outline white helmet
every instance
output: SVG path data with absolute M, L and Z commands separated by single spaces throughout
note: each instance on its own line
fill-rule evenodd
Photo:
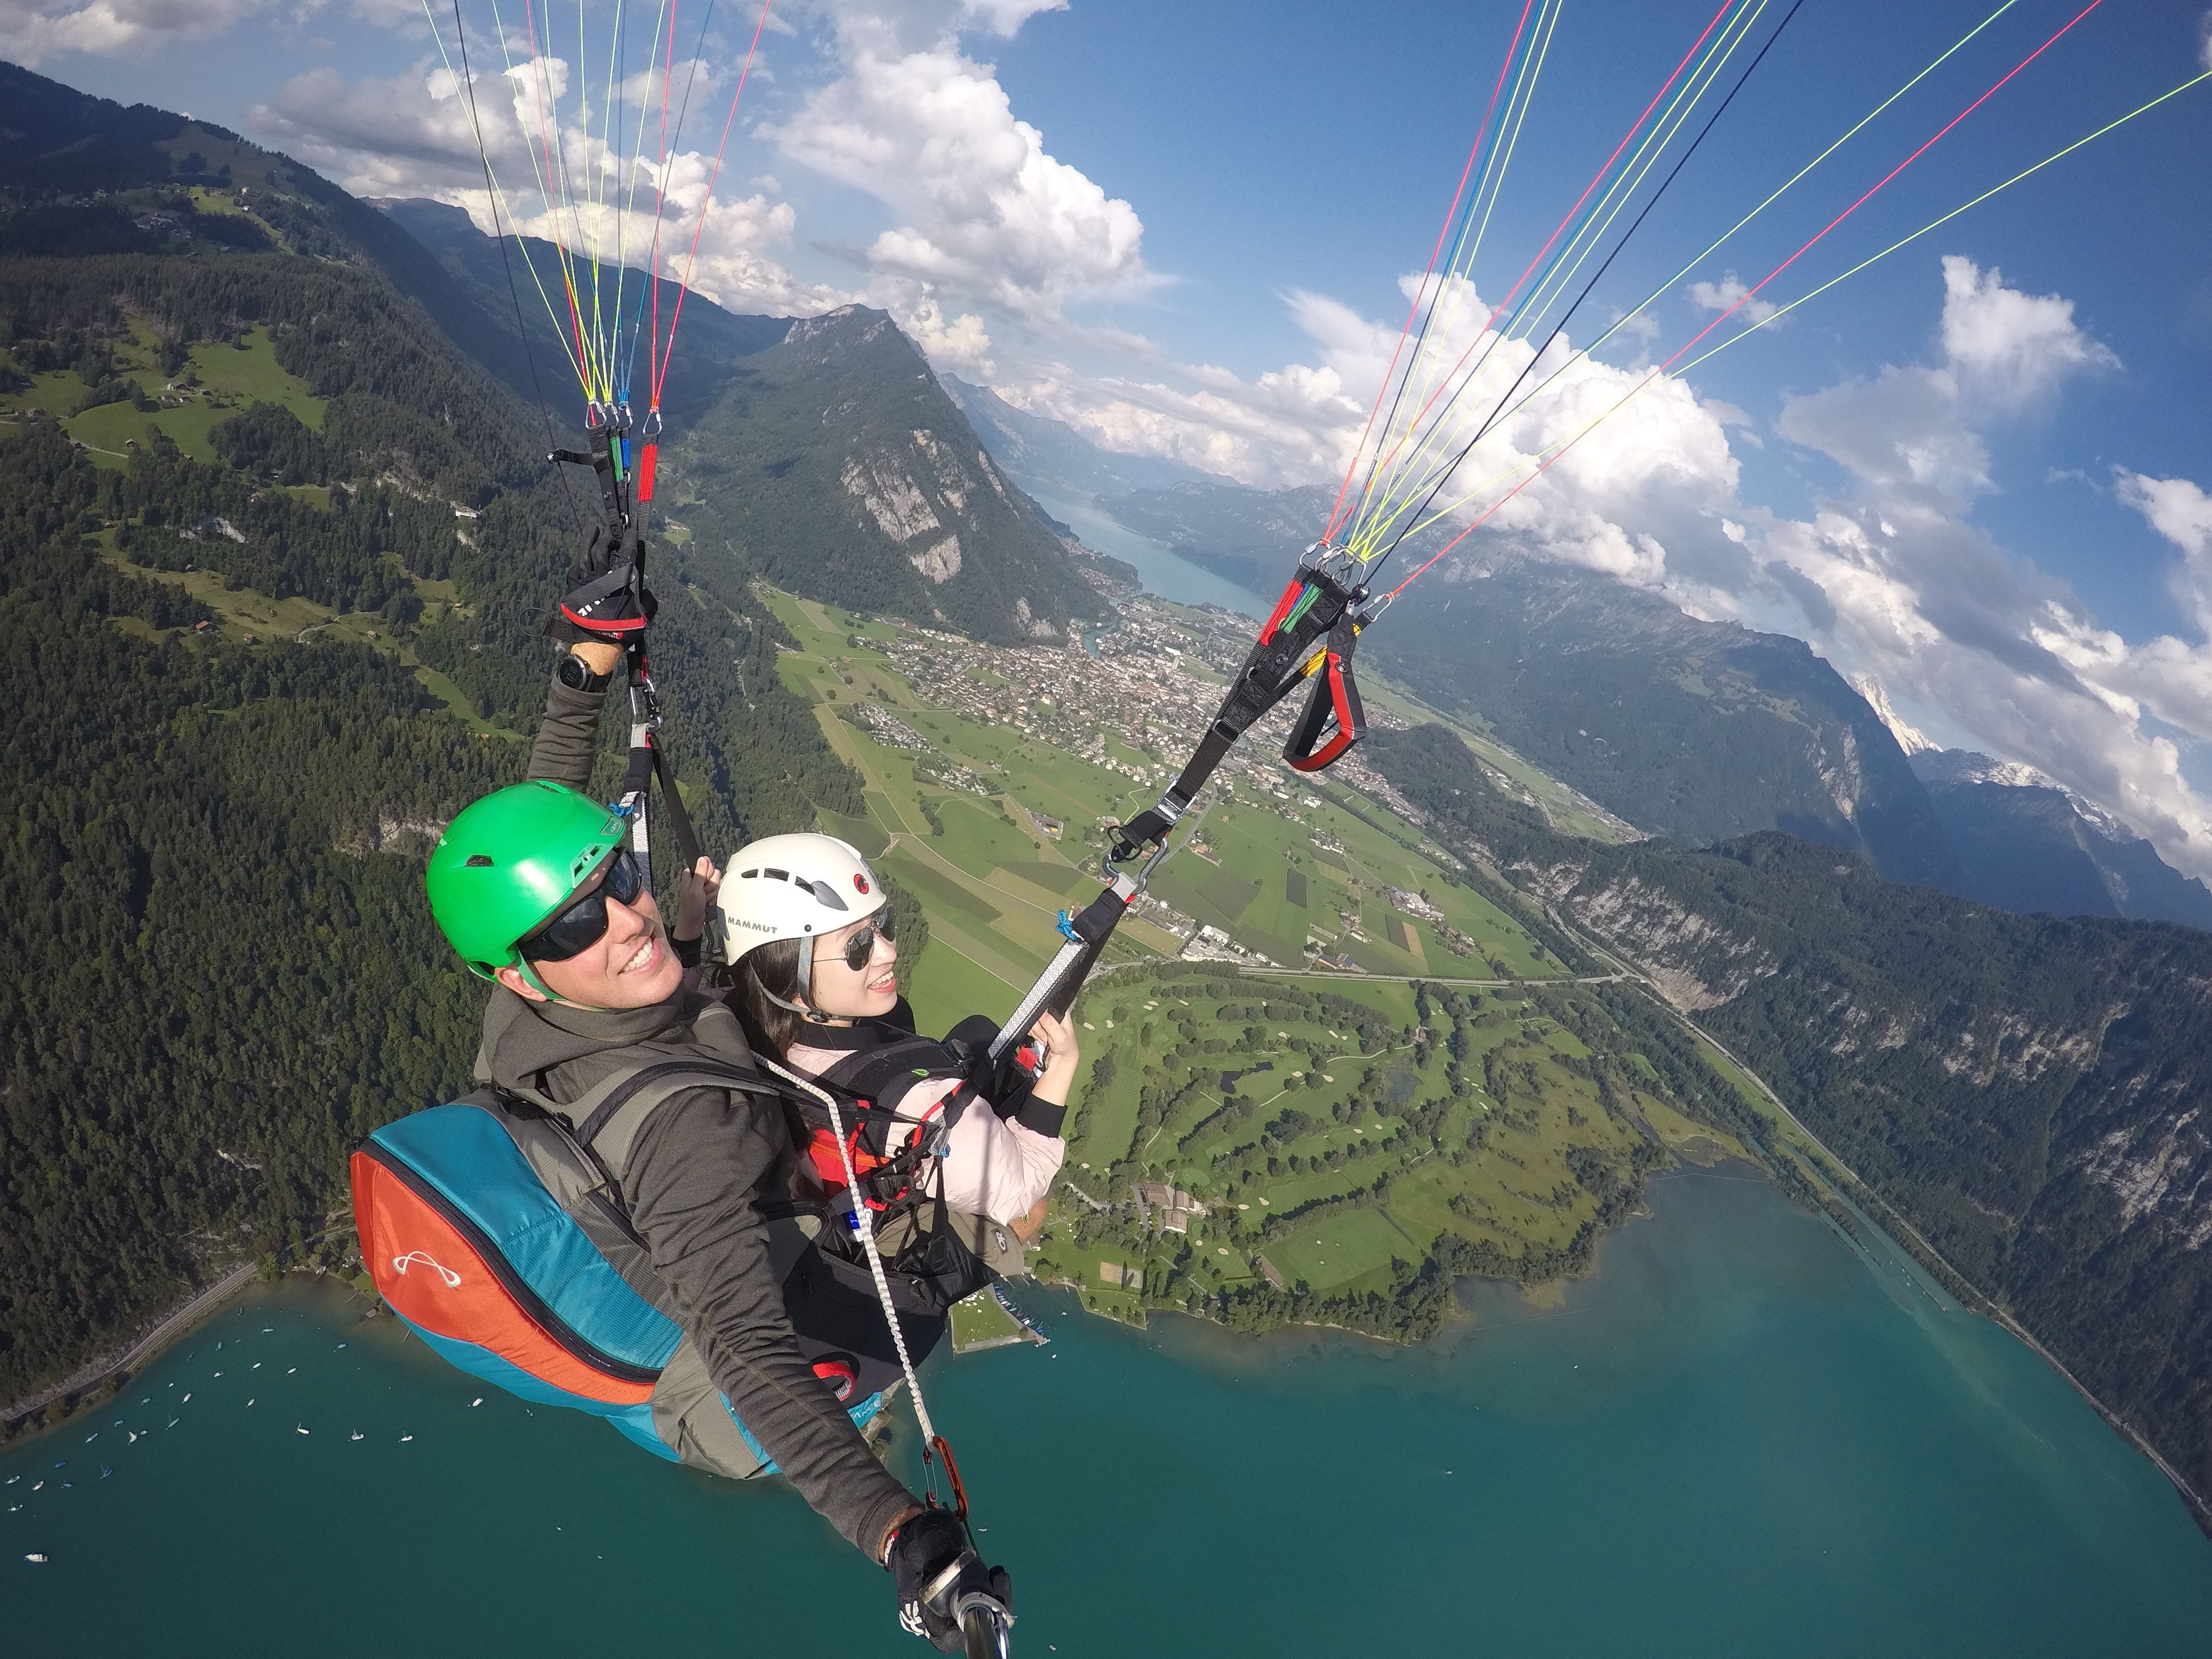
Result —
M 726 960 L 733 964 L 757 947 L 779 939 L 797 939 L 802 943 L 795 983 L 803 988 L 811 984 L 813 938 L 847 927 L 882 909 L 886 902 L 881 884 L 859 850 L 842 840 L 817 832 L 769 836 L 744 846 L 729 861 L 718 900 Z

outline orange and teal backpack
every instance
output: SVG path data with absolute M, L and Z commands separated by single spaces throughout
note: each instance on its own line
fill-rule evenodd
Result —
M 673 1302 L 629 1220 L 616 1175 L 644 1118 L 665 1098 L 700 1085 L 775 1091 L 757 1073 L 696 1059 L 647 1063 L 610 1079 L 568 1111 L 576 1126 L 515 1097 L 486 1090 L 401 1119 L 370 1134 L 350 1160 L 354 1208 L 365 1267 L 384 1301 L 426 1344 L 462 1370 L 525 1399 L 597 1414 L 654 1454 L 736 1478 L 774 1471 L 772 1462 L 711 1380 L 703 1355 L 673 1313 Z M 802 1352 L 859 1425 L 871 1420 L 901 1370 L 881 1307 L 815 1249 L 823 1216 L 796 1204 L 769 1217 L 770 1255 Z M 918 1360 L 944 1332 L 945 1320 L 918 1313 L 901 1317 L 909 1350 Z

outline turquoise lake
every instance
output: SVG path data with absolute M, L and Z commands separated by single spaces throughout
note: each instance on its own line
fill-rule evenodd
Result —
M 1182 556 L 1166 545 L 1120 523 L 1090 497 L 1037 488 L 1034 481 L 1024 480 L 1023 485 L 1053 516 L 1071 527 L 1087 547 L 1133 564 L 1146 591 L 1176 602 L 1194 605 L 1212 605 L 1257 618 L 1264 618 L 1272 603 L 1272 595 L 1265 598 Z
M 924 1381 L 975 1498 L 985 1545 L 1014 1570 L 1020 1654 L 1636 1656 L 2212 1655 L 2212 1548 L 2159 1474 L 2017 1341 L 1935 1297 L 1909 1265 L 1869 1259 L 1759 1182 L 1723 1170 L 1655 1182 L 1651 1215 L 1604 1245 L 1599 1273 L 1547 1310 L 1492 1286 L 1471 1293 L 1472 1320 L 1417 1352 L 1309 1330 L 1255 1341 L 1176 1318 L 1138 1333 L 1071 1311 L 1066 1295 L 1024 1287 L 1052 1343 L 933 1361 Z M 1 1646 L 9 1654 L 216 1656 L 925 1654 L 892 1624 L 886 1582 L 776 1485 L 723 1485 L 649 1458 L 597 1423 L 483 1390 L 335 1289 L 299 1285 L 255 1294 L 158 1362 L 107 1408 L 0 1454 Z M 916 1438 L 907 1416 L 895 1453 L 909 1466 Z

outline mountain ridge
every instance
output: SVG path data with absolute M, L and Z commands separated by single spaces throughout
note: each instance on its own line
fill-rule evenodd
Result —
M 1370 760 L 1458 851 L 1504 876 L 1644 971 L 1656 988 L 1774 1085 L 1790 1108 L 1966 1279 L 1961 1293 L 1992 1297 L 2181 1471 L 2201 1519 L 2212 1519 L 2212 1376 L 2203 1365 L 2212 1328 L 2212 1139 L 2196 1109 L 2212 1046 L 2212 935 L 2168 922 L 2019 915 L 1944 892 L 1885 882 L 1861 859 L 1771 830 L 1688 852 L 1656 842 L 1611 846 L 1559 835 L 1533 811 L 1500 793 L 1470 751 L 1441 726 L 1370 737 Z

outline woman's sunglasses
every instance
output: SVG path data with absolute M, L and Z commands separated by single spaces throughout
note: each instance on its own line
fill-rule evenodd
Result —
M 632 852 L 626 848 L 618 851 L 603 866 L 600 881 L 591 891 L 563 908 L 517 944 L 518 951 L 526 959 L 540 963 L 569 960 L 599 942 L 609 928 L 606 901 L 610 896 L 626 906 L 635 904 L 646 887 L 644 875 Z
M 886 943 L 895 943 L 895 919 L 887 908 L 871 924 L 862 927 L 846 940 L 842 951 L 842 958 L 848 969 L 857 972 L 863 970 L 869 963 L 878 936 Z

